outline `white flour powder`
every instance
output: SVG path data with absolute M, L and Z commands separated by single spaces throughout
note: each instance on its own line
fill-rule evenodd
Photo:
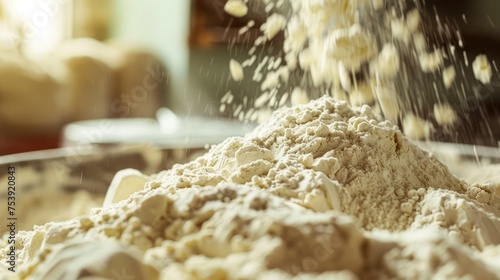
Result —
M 267 20 L 261 27 L 262 34 L 255 42 L 255 47 L 249 51 L 250 58 L 241 67 L 251 67 L 257 60 L 258 64 L 252 79 L 261 84 L 261 96 L 249 102 L 255 105 L 251 109 L 237 110 L 239 104 L 225 105 L 224 110 L 231 108 L 238 118 L 252 121 L 258 119 L 258 115 L 270 108 L 281 108 L 285 106 L 299 104 L 296 100 L 310 100 L 326 94 L 338 99 L 347 100 L 352 105 L 370 104 L 387 119 L 403 125 L 405 135 L 418 139 L 428 139 L 436 131 L 429 129 L 428 108 L 451 108 L 434 115 L 437 125 L 445 127 L 445 131 L 456 124 L 457 113 L 447 104 L 448 96 L 463 101 L 462 107 L 467 108 L 467 98 L 480 83 L 488 84 L 493 77 L 493 70 L 486 55 L 479 55 L 471 65 L 461 62 L 462 57 L 455 54 L 459 51 L 466 54 L 459 31 L 445 19 L 440 19 L 439 15 L 426 15 L 429 22 L 423 25 L 421 13 L 426 1 L 312 0 L 294 0 L 286 1 L 254 0 L 248 1 L 247 6 L 266 4 Z M 257 46 L 270 46 L 274 49 L 276 45 L 283 48 L 276 55 L 258 54 L 258 61 L 255 52 Z M 285 40 L 282 46 L 271 39 L 283 30 Z M 478 81 L 464 81 L 465 73 L 474 74 Z M 303 88 L 307 93 L 306 97 L 296 95 L 297 88 Z M 360 93 L 371 92 L 367 99 Z M 458 39 L 458 46 L 453 45 Z M 426 104 L 420 104 L 424 99 Z M 249 28 L 243 27 L 244 32 Z M 428 42 L 432 38 L 432 44 Z
M 445 88 L 454 87 L 456 71 L 449 66 L 444 70 L 446 57 L 440 48 L 428 50 L 425 36 L 420 31 L 420 15 L 416 9 L 399 14 L 384 1 L 311 0 L 291 1 L 293 15 L 287 19 L 279 10 L 286 1 L 265 1 L 269 16 L 255 45 L 263 44 L 285 30 L 284 58 L 269 57 L 259 58 L 259 64 L 252 78 L 261 83 L 262 95 L 255 100 L 253 111 L 244 112 L 241 104 L 236 105 L 234 116 L 258 120 L 260 110 L 267 110 L 266 105 L 284 107 L 289 97 L 294 107 L 278 110 L 267 121 L 243 138 L 229 138 L 198 159 L 154 176 L 145 184 L 124 187 L 141 190 L 124 200 L 92 211 L 89 215 L 62 222 L 54 222 L 19 233 L 16 242 L 19 274 L 2 273 L 9 279 L 113 279 L 130 276 L 136 279 L 423 279 L 437 278 L 499 279 L 500 251 L 500 210 L 499 185 L 485 183 L 470 185 L 454 177 L 447 168 L 428 153 L 411 144 L 398 128 L 378 116 L 366 103 L 372 103 L 383 112 L 386 118 L 395 121 L 402 118 L 395 79 L 401 74 L 403 56 L 411 52 L 424 73 L 442 71 L 438 78 Z M 280 87 L 289 82 L 291 72 L 299 67 L 309 73 L 313 84 L 341 101 L 326 97 L 309 102 L 309 92 L 293 84 L 290 91 L 279 96 Z M 405 128 L 417 138 L 426 137 L 431 125 L 416 116 L 408 115 L 404 120 Z M 241 63 L 233 61 L 230 66 L 233 79 L 238 81 L 244 78 L 244 69 L 257 61 L 254 48 L 249 59 Z M 486 84 L 492 76 L 487 58 L 479 57 L 473 66 L 477 78 Z M 448 106 L 436 106 L 435 113 L 439 124 L 451 126 L 458 118 Z M 225 7 L 226 12 L 237 17 L 248 14 L 248 1 L 230 0 Z M 388 33 L 374 34 L 369 22 L 359 20 L 368 14 L 370 18 L 382 15 Z M 5 238 L 0 241 L 0 271 L 5 269 L 9 244 Z M 223 97 L 221 111 L 231 104 L 234 96 L 229 92 Z M 359 106 L 351 108 L 346 101 Z
M 454 177 L 432 156 L 413 145 L 391 123 L 376 117 L 368 106 L 356 107 L 325 97 L 307 104 L 275 112 L 271 119 L 243 138 L 231 138 L 211 149 L 207 154 L 187 164 L 179 165 L 154 177 L 144 188 L 127 199 L 107 207 L 93 210 L 90 215 L 59 223 L 51 223 L 18 234 L 18 260 L 21 278 L 48 279 L 77 279 L 79 274 L 111 278 L 123 270 L 139 279 L 281 279 L 295 276 L 305 279 L 309 277 L 343 277 L 347 279 L 395 277 L 410 279 L 435 275 L 450 277 L 472 276 L 478 279 L 492 278 L 496 273 L 481 257 L 482 251 L 491 252 L 499 243 L 500 216 L 493 185 L 468 185 Z M 7 250 L 3 248 L 0 252 L 4 264 Z

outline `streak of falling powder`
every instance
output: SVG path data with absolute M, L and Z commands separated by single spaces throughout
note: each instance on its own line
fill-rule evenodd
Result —
M 465 24 L 468 24 L 468 22 L 465 14 L 462 14 L 462 18 Z
M 456 50 L 454 45 L 450 44 L 449 46 L 449 50 L 451 54 L 453 62 L 454 61 L 456 61 L 455 50 Z
M 264 1 L 253 1 L 254 5 L 253 4 L 254 10 L 254 11 L 258 12 L 261 8 L 262 2 Z
M 465 88 L 471 90 L 476 86 L 478 85 L 472 80 L 468 79 L 464 79 Z M 473 83 L 472 85 L 470 84 Z
M 492 63 L 494 67 L 496 72 L 497 72 L 497 76 L 498 75 L 500 74 L 498 70 L 498 68 L 496 64 L 496 61 L 494 60 L 493 59 Z
M 466 93 L 464 83 L 461 83 L 461 88 L 462 96 L 464 99 L 465 101 L 466 99 Z
M 190 115 L 191 117 L 192 109 L 194 108 L 191 107 L 187 109 L 189 110 L 188 111 L 185 118 L 188 119 L 189 119 Z
M 239 38 L 244 35 L 244 34 L 248 32 L 249 28 L 248 26 L 245 26 L 243 27 L 238 30 L 238 34 L 237 37 Z
M 83 180 L 83 172 L 81 172 L 80 182 L 80 186 L 82 184 Z
M 250 33 L 246 33 L 245 37 L 246 43 L 246 48 L 250 48 L 251 47 L 250 45 L 251 41 L 251 37 Z
M 462 48 L 464 47 L 462 38 L 461 34 L 459 30 L 457 30 L 456 33 L 457 37 L 459 41 L 459 43 L 458 41 L 460 47 Z
M 232 25 L 234 21 L 233 17 L 232 19 L 231 17 L 230 20 L 225 29 L 222 39 L 226 39 L 228 35 L 229 31 L 230 30 Z
M 441 97 L 440 93 L 439 95 L 439 90 L 437 85 L 434 81 L 433 83 L 433 87 L 437 98 L 438 103 L 441 103 L 442 102 Z
M 434 12 L 436 21 L 437 29 L 437 30 L 441 31 L 442 29 L 442 24 L 438 13 L 436 7 L 434 7 Z
M 221 78 L 218 88 L 217 94 L 216 97 L 220 96 L 219 95 L 220 90 L 223 86 L 224 80 L 225 79 Z M 223 77 L 225 76 L 225 72 L 222 72 L 221 76 Z
M 451 36 L 451 31 L 447 23 L 446 25 L 445 23 L 444 28 L 445 32 L 443 33 L 446 35 L 444 35 L 447 39 L 451 39 L 452 35 Z
M 482 165 L 480 163 L 479 154 L 478 156 L 476 145 L 474 145 L 473 148 L 475 159 L 475 160 L 478 165 Z
M 484 121 L 485 119 L 485 125 L 488 132 L 491 138 L 494 138 L 494 135 L 491 129 L 491 128 L 490 124 L 486 121 L 488 119 L 487 115 L 483 109 L 482 107 L 480 110 L 481 115 L 483 119 Z
M 465 122 L 466 123 L 470 123 L 471 121 L 470 115 L 466 113 L 464 114 Z M 462 107 L 462 110 L 465 112 L 469 111 L 468 110 L 467 106 L 465 103 Z
M 235 40 L 234 38 L 230 38 L 229 41 L 227 48 L 227 49 L 229 52 L 230 57 L 232 57 L 236 56 L 236 54 L 232 52 L 236 51 L 235 50 L 234 45 L 235 47 Z
M 466 77 L 465 70 L 465 68 L 462 62 L 459 63 L 459 68 L 462 75 L 462 77 Z
M 497 28 L 496 27 L 490 16 L 491 15 L 486 15 L 486 17 L 490 24 L 493 28 Z

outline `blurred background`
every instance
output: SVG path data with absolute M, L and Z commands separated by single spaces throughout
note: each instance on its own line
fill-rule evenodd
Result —
M 199 118 L 190 128 L 205 135 L 224 130 L 230 135 L 244 133 L 237 123 L 220 123 L 207 125 L 206 120 L 219 120 L 232 117 L 236 105 L 220 111 L 220 99 L 229 91 L 234 97 L 233 104 L 240 104 L 244 96 L 251 100 L 258 92 L 259 86 L 249 78 L 237 83 L 231 79 L 228 66 L 231 58 L 241 61 L 249 58 L 248 51 L 252 48 L 254 40 L 260 35 L 259 27 L 265 20 L 264 5 L 252 5 L 247 16 L 237 19 L 231 17 L 223 11 L 226 0 L 72 0 L 0 0 L 0 155 L 55 148 L 74 142 L 89 142 L 124 141 L 135 137 L 155 139 L 158 130 L 171 133 L 188 126 L 182 120 L 188 118 Z M 461 1 L 428 1 L 429 12 L 438 11 L 452 26 L 460 26 L 470 59 L 477 53 L 485 53 L 493 60 L 498 59 L 500 44 L 500 0 Z M 477 138 L 489 138 L 481 144 L 492 145 L 499 141 L 495 133 L 500 133 L 500 116 L 494 115 L 491 122 L 472 133 L 477 122 L 471 121 L 466 124 L 468 133 L 442 133 L 438 140 L 468 143 L 478 143 Z M 483 118 L 490 106 L 492 114 L 498 114 L 499 85 L 483 89 L 484 94 L 473 100 L 478 109 L 467 113 Z M 282 35 L 255 51 L 258 60 L 269 54 L 279 54 Z M 238 36 L 238 30 L 246 25 L 250 19 L 256 23 L 244 36 Z M 252 67 L 245 69 L 245 76 L 251 76 L 253 71 Z M 212 142 L 218 142 L 226 133 Z
M 189 51 L 187 44 L 190 14 L 190 1 L 150 1 L 142 2 L 127 0 L 114 1 L 106 0 L 1 0 L 0 5 L 0 154 L 8 154 L 59 147 L 63 141 L 62 132 L 66 124 L 86 120 L 116 118 L 155 118 L 157 109 L 168 105 L 175 109 L 182 101 L 182 93 L 186 93 Z

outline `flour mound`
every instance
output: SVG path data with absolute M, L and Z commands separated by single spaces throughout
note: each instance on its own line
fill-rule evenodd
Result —
M 291 275 L 304 270 L 303 256 L 313 259 L 315 253 L 325 257 L 314 264 L 313 271 L 319 272 L 342 268 L 360 272 L 362 265 L 362 246 L 364 238 L 349 217 L 336 215 L 332 213 L 317 214 L 287 201 L 254 188 L 222 184 L 212 188 L 191 188 L 170 192 L 162 188 L 147 193 L 139 199 L 132 198 L 118 204 L 115 209 L 104 209 L 89 218 L 94 227 L 82 225 L 87 218 L 61 223 L 49 224 L 37 230 L 45 233 L 40 252 L 28 266 L 33 275 L 42 279 L 77 279 L 66 269 L 60 268 L 72 263 L 71 270 L 79 272 L 90 271 L 96 276 L 109 277 L 113 270 L 121 271 L 123 264 L 127 268 L 142 268 L 131 270 L 142 279 L 156 279 L 158 275 L 150 266 L 164 268 L 163 274 L 179 276 L 172 279 L 188 279 L 196 274 L 201 279 L 218 279 L 226 277 L 253 277 L 256 272 L 276 268 Z M 116 241 L 138 249 L 141 259 L 134 257 L 133 251 L 118 245 Z M 108 264 L 99 269 L 101 262 Z M 91 257 L 98 253 L 99 258 Z
M 269 121 L 261 125 L 244 138 L 232 138 L 217 146 L 204 156 L 187 165 L 177 166 L 160 176 L 166 187 L 189 187 L 193 185 L 207 186 L 224 181 L 257 186 L 300 205 L 318 212 L 337 210 L 356 217 L 358 224 L 365 229 L 405 230 L 412 223 L 416 212 L 420 210 L 418 203 L 429 188 L 447 189 L 463 193 L 467 185 L 450 174 L 447 168 L 430 155 L 409 142 L 402 134 L 398 128 L 374 115 L 368 106 L 350 107 L 344 102 L 325 97 L 308 104 L 277 111 Z
M 338 279 L 377 278 L 422 279 L 434 274 L 449 277 L 470 276 L 485 280 L 496 274 L 491 267 L 499 261 L 486 258 L 497 250 L 500 241 L 491 238 L 495 233 L 487 222 L 498 224 L 491 209 L 499 209 L 493 202 L 494 190 L 485 185 L 468 186 L 450 174 L 447 168 L 430 155 L 410 143 L 395 126 L 373 114 L 369 106 L 349 107 L 346 103 L 323 97 L 310 103 L 275 112 L 272 118 L 244 137 L 229 138 L 192 162 L 174 167 L 155 176 L 138 192 L 126 199 L 106 207 L 93 209 L 89 215 L 62 222 L 36 226 L 33 231 L 19 232 L 17 241 L 20 278 L 47 279 L 77 279 L 83 275 L 110 278 L 126 274 L 141 279 L 293 279 Z M 478 229 L 490 232 L 472 243 L 461 242 L 460 238 L 445 239 L 456 228 L 462 228 L 461 237 L 466 238 Z M 481 222 L 465 224 L 453 216 L 446 216 L 453 209 L 461 215 L 468 214 L 481 218 Z M 458 196 L 466 202 L 467 208 L 439 201 L 451 200 L 446 194 Z M 7 258 L 7 241 L 3 238 L 0 253 L 3 264 Z M 439 223 L 438 215 L 445 215 L 445 223 Z M 448 252 L 443 255 L 433 248 Z M 478 257 L 468 257 L 476 252 Z

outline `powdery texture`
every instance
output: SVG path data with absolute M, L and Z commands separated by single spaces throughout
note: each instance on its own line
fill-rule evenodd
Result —
M 468 186 L 451 175 L 446 168 L 430 155 L 410 143 L 395 126 L 374 116 L 369 106 L 351 108 L 344 102 L 337 102 L 325 97 L 307 104 L 276 112 L 270 120 L 243 138 L 231 138 L 213 148 L 205 155 L 185 165 L 178 165 L 156 176 L 128 199 L 92 211 L 90 215 L 59 223 L 51 223 L 18 234 L 18 262 L 21 278 L 46 279 L 75 279 L 83 275 L 111 278 L 123 273 L 143 279 L 309 279 L 399 278 L 404 279 L 427 278 L 432 275 L 447 277 L 471 276 L 481 280 L 499 276 L 492 267 L 499 260 L 487 258 L 498 250 L 498 206 L 494 202 L 494 191 L 485 185 Z M 3 265 L 7 256 L 7 244 L 3 243 L 0 252 Z M 482 233 L 482 238 L 470 239 L 474 232 Z M 458 237 L 451 240 L 443 238 L 446 234 Z
M 445 167 L 432 157 L 407 141 L 398 129 L 389 122 L 378 119 L 371 111 L 370 107 L 364 106 L 351 109 L 345 102 L 335 102 L 327 97 L 315 102 L 276 112 L 270 121 L 259 127 L 245 138 L 232 138 L 211 150 L 208 154 L 184 166 L 178 166 L 159 177 L 163 180 L 170 178 L 176 178 L 165 183 L 167 187 L 188 187 L 194 184 L 204 186 L 224 181 L 258 186 L 307 208 L 320 212 L 335 209 L 356 217 L 359 225 L 368 230 L 375 228 L 394 230 L 403 230 L 413 221 L 414 210 L 418 210 L 418 197 L 411 193 L 431 187 L 447 189 L 462 192 L 466 189 L 465 184 L 452 176 Z
M 471 279 L 496 279 L 500 276 L 494 272 L 496 268 L 485 262 L 479 259 L 484 256 L 475 256 L 472 250 L 463 246 L 454 239 L 450 239 L 442 232 L 431 229 L 410 231 L 394 236 L 389 237 L 382 234 L 374 235 L 369 244 L 369 251 L 373 253 L 370 259 L 370 266 L 371 270 L 368 274 L 367 279 L 458 279 L 464 278 Z
M 146 191 L 120 203 L 115 207 L 102 210 L 88 218 L 81 218 L 63 223 L 52 223 L 20 236 L 29 240 L 21 250 L 20 259 L 25 261 L 22 277 L 31 275 L 37 279 L 76 279 L 75 275 L 87 272 L 94 276 L 107 277 L 115 270 L 119 272 L 123 267 L 141 279 L 157 279 L 159 272 L 150 267 L 164 268 L 161 272 L 165 279 L 196 279 L 253 278 L 261 272 L 276 269 L 285 274 L 295 274 L 308 268 L 312 272 L 345 269 L 355 272 L 361 272 L 363 237 L 350 218 L 329 213 L 318 214 L 255 188 L 232 185 L 220 185 L 212 188 L 189 188 L 173 191 L 162 188 L 151 191 Z M 115 239 L 128 247 L 133 246 L 136 251 L 116 244 Z M 316 254 L 322 256 L 320 260 L 315 259 Z M 309 265 L 307 257 L 313 262 Z M 96 260 L 94 254 L 100 255 Z
M 493 203 L 494 194 L 488 185 L 473 185 L 468 188 L 467 193 L 464 195 L 444 190 L 432 190 L 425 195 L 420 204 L 422 210 L 416 218 L 412 227 L 419 228 L 430 226 L 447 230 L 449 236 L 460 242 L 482 250 L 487 246 L 500 244 L 500 209 L 496 203 Z

